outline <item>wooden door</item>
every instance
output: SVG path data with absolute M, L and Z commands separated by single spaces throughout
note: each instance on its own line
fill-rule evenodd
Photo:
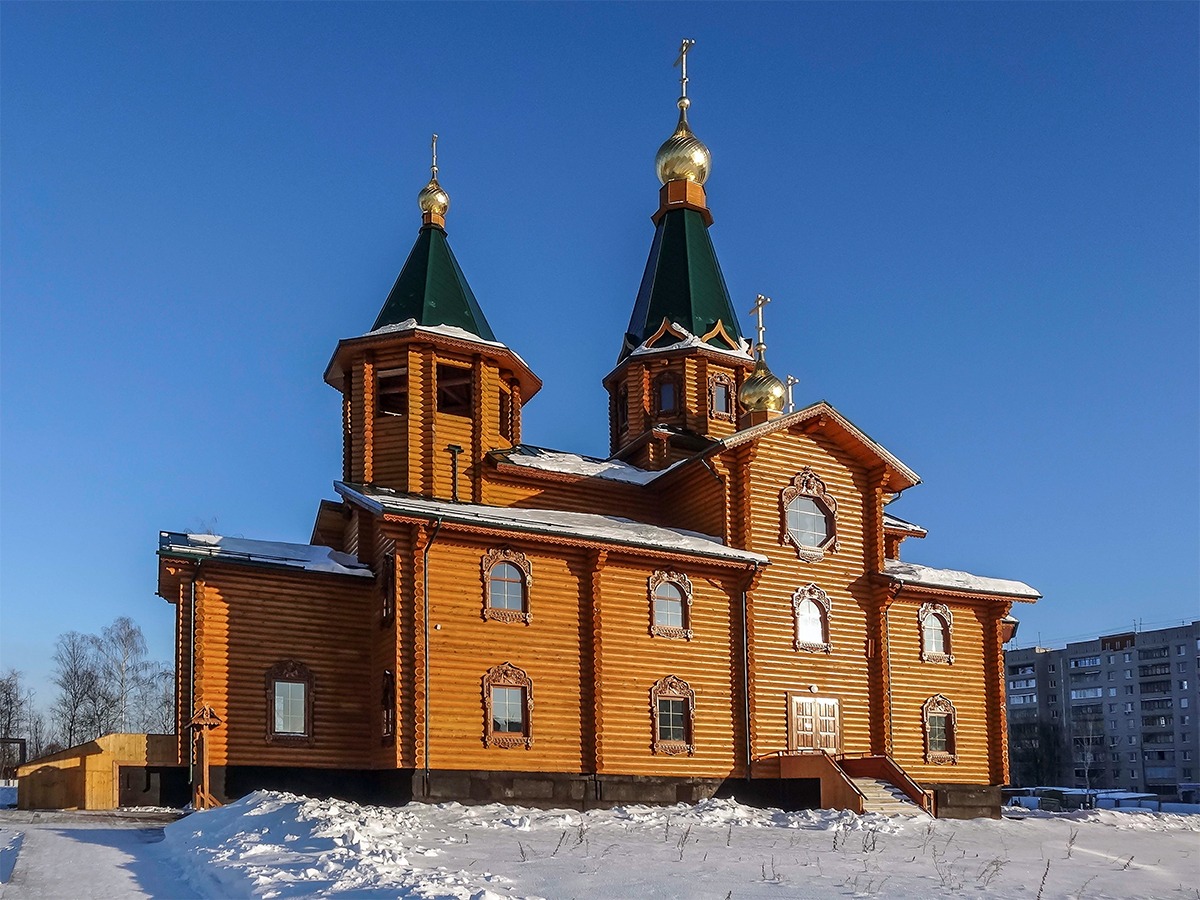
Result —
M 793 696 L 791 712 L 790 749 L 797 750 L 823 750 L 833 753 L 841 751 L 839 704 L 838 700 L 834 699 L 809 696 Z

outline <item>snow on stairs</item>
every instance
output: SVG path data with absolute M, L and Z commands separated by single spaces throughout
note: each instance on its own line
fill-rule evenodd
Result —
M 864 811 L 885 814 L 917 817 L 928 815 L 898 788 L 886 780 L 868 777 L 852 777 L 850 779 L 864 796 Z

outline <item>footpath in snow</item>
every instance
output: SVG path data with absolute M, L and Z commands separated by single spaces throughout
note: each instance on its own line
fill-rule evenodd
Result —
M 706 801 L 695 806 L 625 807 L 603 812 L 540 811 L 508 806 L 420 805 L 389 809 L 261 791 L 228 806 L 190 816 L 167 827 L 164 844 L 156 845 L 202 896 L 285 898 L 334 895 L 469 900 L 542 897 L 552 900 L 671 898 L 726 900 L 849 897 L 909 898 L 923 896 L 1042 898 L 1200 900 L 1200 816 L 1100 810 L 1060 815 L 1030 813 L 1018 819 L 964 821 L 890 818 L 831 811 L 789 813 L 745 807 L 731 801 Z

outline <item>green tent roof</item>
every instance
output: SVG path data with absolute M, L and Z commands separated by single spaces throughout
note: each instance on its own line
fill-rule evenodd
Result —
M 450 248 L 444 230 L 434 224 L 421 227 L 417 240 L 391 290 L 371 330 L 413 319 L 421 326 L 449 325 L 461 328 L 489 341 L 496 339 Z
M 620 356 L 622 359 L 653 335 L 665 319 L 686 329 L 697 337 L 705 335 L 720 321 L 731 338 L 740 342 L 742 333 L 701 212 L 686 208 L 667 211 L 659 220 L 646 267 Z M 719 337 L 709 339 L 713 346 L 729 349 Z

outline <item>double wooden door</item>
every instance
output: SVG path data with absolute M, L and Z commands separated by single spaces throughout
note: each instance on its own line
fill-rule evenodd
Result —
M 841 752 L 841 737 L 839 700 L 812 696 L 799 696 L 793 695 L 791 699 L 790 750 L 823 750 L 833 753 Z

